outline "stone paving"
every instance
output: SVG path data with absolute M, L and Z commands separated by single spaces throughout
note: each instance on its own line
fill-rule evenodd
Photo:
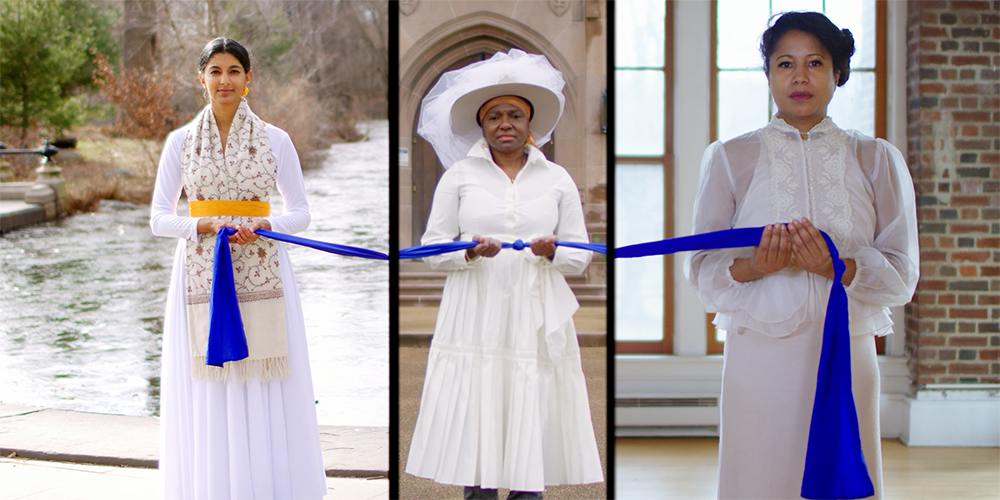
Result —
M 158 454 L 159 422 L 155 417 L 136 417 L 49 409 L 16 405 L 0 404 L 0 457 L 0 498 L 5 500 L 22 499 L 111 499 L 162 498 L 162 479 L 156 467 Z M 360 427 L 320 426 L 320 437 L 330 493 L 326 498 L 388 498 L 388 427 Z
M 163 499 L 162 477 L 157 469 L 123 467 L 7 458 L 0 458 L 0 498 L 7 500 L 132 500 L 139 499 L 158 500 Z M 327 500 L 388 500 L 388 479 L 338 478 L 327 477 Z

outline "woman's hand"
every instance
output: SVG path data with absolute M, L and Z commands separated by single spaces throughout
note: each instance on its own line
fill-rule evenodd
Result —
M 825 277 L 832 280 L 835 276 L 832 258 L 827 244 L 819 230 L 812 225 L 806 217 L 799 220 L 794 220 L 789 224 L 792 243 L 792 252 L 798 264 L 804 271 Z M 843 259 L 846 269 L 843 276 L 842 283 L 848 286 L 853 280 L 857 264 L 852 259 Z
M 540 237 L 535 239 L 530 243 L 530 247 L 534 255 L 547 258 L 551 261 L 553 258 L 556 247 L 555 243 L 558 238 L 554 235 L 550 235 L 548 236 Z
M 471 239 L 479 243 L 479 244 L 472 248 L 466 250 L 466 260 L 470 261 L 479 256 L 486 257 L 494 257 L 501 250 L 502 246 L 501 242 L 497 239 L 476 235 Z
M 736 259 L 730 269 L 731 274 L 736 281 L 743 282 L 751 281 L 781 270 L 788 266 L 792 254 L 791 250 L 792 242 L 785 224 L 779 223 L 765 226 L 758 246 L 753 249 L 752 257 L 748 259 Z
M 206 233 L 217 234 L 222 227 L 237 228 L 227 221 L 220 219 L 203 218 L 198 220 L 197 231 L 200 234 Z M 236 236 L 232 234 L 229 238 L 230 243 L 236 242 Z
M 271 228 L 269 221 L 265 219 L 253 221 L 247 226 L 240 225 L 236 227 L 238 231 L 235 237 L 235 242 L 241 245 L 247 244 L 255 241 L 260 237 L 255 232 L 257 229 L 262 228 L 270 230 Z

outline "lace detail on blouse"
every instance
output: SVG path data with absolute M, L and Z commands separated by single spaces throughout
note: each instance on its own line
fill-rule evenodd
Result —
M 821 162 L 821 166 L 815 176 L 815 180 L 820 196 L 815 200 L 816 204 L 813 209 L 817 214 L 821 214 L 828 224 L 829 234 L 838 248 L 845 249 L 853 229 L 853 224 L 851 219 L 852 209 L 845 184 L 846 150 L 848 135 L 844 130 L 836 129 L 820 142 L 819 151 Z
M 853 226 L 851 219 L 852 212 L 848 191 L 845 184 L 846 152 L 849 135 L 838 127 L 827 117 L 809 131 L 807 140 L 803 141 L 800 132 L 776 116 L 770 124 L 761 131 L 769 156 L 770 185 L 772 206 L 772 220 L 786 222 L 805 216 L 827 228 L 830 236 L 842 250 L 849 241 Z M 809 200 L 802 199 L 803 193 L 808 193 Z
M 770 161 L 769 168 L 771 176 L 770 185 L 772 208 L 772 220 L 786 222 L 803 216 L 801 209 L 795 202 L 797 198 L 796 193 L 801 192 L 802 185 L 794 174 L 793 166 L 797 156 L 790 146 L 790 142 L 776 127 L 765 127 L 762 131 L 762 136 L 767 148 Z

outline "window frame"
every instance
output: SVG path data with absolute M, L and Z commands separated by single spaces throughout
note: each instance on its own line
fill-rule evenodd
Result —
M 664 238 L 674 237 L 674 132 L 673 124 L 674 104 L 673 100 L 674 78 L 674 0 L 665 0 L 664 37 L 664 65 L 662 70 L 664 74 L 664 148 L 662 156 L 629 156 L 616 154 L 614 159 L 615 169 L 620 164 L 662 164 L 664 181 Z M 663 292 L 663 337 L 657 341 L 619 341 L 616 336 L 614 343 L 615 354 L 659 354 L 668 355 L 673 353 L 674 335 L 674 291 L 673 282 L 674 274 L 671 256 L 663 256 L 664 261 Z M 636 69 L 649 70 L 649 68 L 616 67 L 613 71 L 623 70 Z

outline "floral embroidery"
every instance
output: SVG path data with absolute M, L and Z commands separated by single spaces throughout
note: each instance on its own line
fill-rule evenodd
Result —
M 838 127 L 827 117 L 809 131 L 808 140 L 802 141 L 799 131 L 776 116 L 761 133 L 769 155 L 770 183 L 773 221 L 785 222 L 805 216 L 827 232 L 840 248 L 845 248 L 853 229 L 852 210 L 845 183 L 846 151 L 849 135 Z
M 772 219 L 776 221 L 787 222 L 803 216 L 801 209 L 796 204 L 797 195 L 802 189 L 802 184 L 794 174 L 793 163 L 797 158 L 795 152 L 789 147 L 790 143 L 787 138 L 783 137 L 783 132 L 774 127 L 769 126 L 762 129 L 762 136 L 769 154 L 769 165 L 771 177 L 770 186 L 772 205 Z
M 818 190 L 821 195 L 816 201 L 815 212 L 822 215 L 828 225 L 828 231 L 835 244 L 841 248 L 845 248 L 853 228 L 852 217 L 852 210 L 845 183 L 845 162 L 848 134 L 839 128 L 830 132 L 820 144 L 818 151 L 821 157 L 820 168 L 815 180 Z
M 243 323 L 250 348 L 249 359 L 227 363 L 221 370 L 204 364 L 204 344 L 208 335 L 199 328 L 190 328 L 193 306 L 203 311 L 211 290 L 215 234 L 206 234 L 193 241 L 188 241 L 185 262 L 188 290 L 187 297 L 189 324 L 192 337 L 192 371 L 199 378 L 225 378 L 235 373 L 243 382 L 255 373 L 263 380 L 288 377 L 287 346 L 284 327 L 284 302 L 277 247 L 274 241 L 261 238 L 252 243 L 230 246 L 237 299 L 241 304 L 255 301 L 255 308 L 265 308 L 279 325 L 258 325 L 254 323 Z M 269 201 L 275 186 L 275 163 L 264 123 L 247 110 L 244 100 L 233 122 L 225 153 L 222 149 L 211 108 L 207 108 L 195 119 L 200 125 L 189 130 L 183 146 L 182 179 L 188 200 Z M 234 216 L 218 216 L 236 225 L 246 225 L 258 217 Z M 281 339 L 276 343 L 268 340 L 265 348 L 256 348 L 253 339 Z

